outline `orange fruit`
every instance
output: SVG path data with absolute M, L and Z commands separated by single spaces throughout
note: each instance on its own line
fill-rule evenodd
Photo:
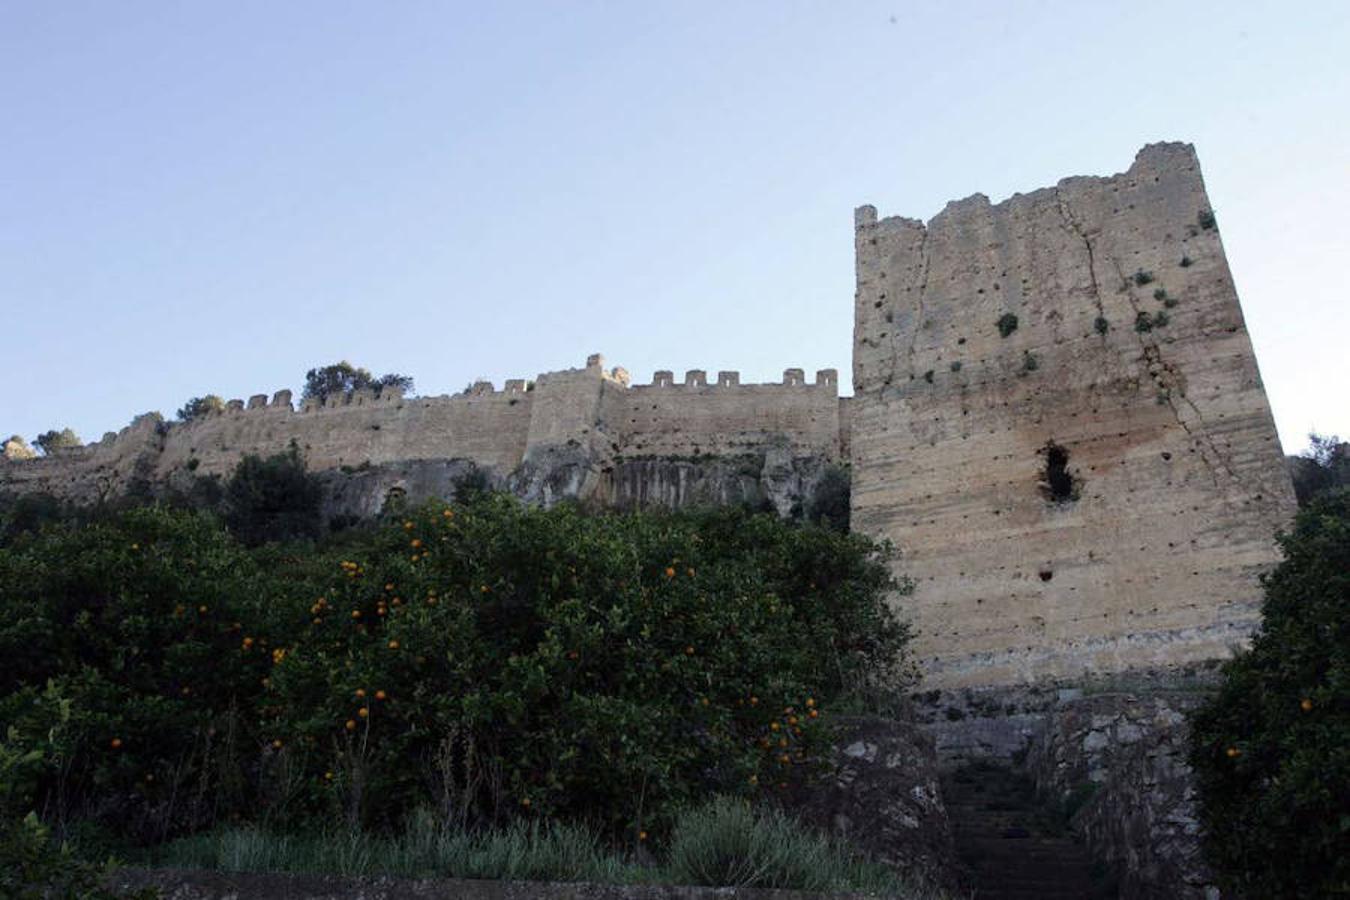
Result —
M 531 806 L 531 802 L 530 798 L 526 797 L 522 798 L 520 802 L 522 807 L 528 808 Z
M 1235 758 L 1240 755 L 1240 750 L 1234 747 L 1230 747 L 1226 750 L 1226 754 L 1228 758 Z
M 360 610 L 353 610 L 350 617 L 354 620 L 360 619 L 362 614 Z
M 396 640 L 390 640 L 388 643 L 388 649 L 395 650 L 399 649 L 399 642 Z
M 346 720 L 345 726 L 346 730 L 350 731 L 354 731 L 357 727 L 357 723 L 353 720 Z
M 695 648 L 691 645 L 685 647 L 685 654 L 691 656 L 695 654 Z
M 123 743 L 122 739 L 115 737 L 110 740 L 110 747 L 115 750 L 122 748 Z
M 382 701 L 386 700 L 387 696 L 386 692 L 382 690 L 378 690 L 375 695 L 375 699 Z
M 674 567 L 667 567 L 665 570 L 665 574 L 667 578 L 674 578 L 676 573 Z
M 278 750 L 282 748 L 283 742 L 279 739 L 274 739 L 272 742 L 272 747 Z
M 775 721 L 770 724 L 770 729 L 775 732 L 779 731 L 781 728 L 781 724 Z
M 1308 712 L 1312 710 L 1313 706 L 1312 700 L 1308 698 L 1304 698 L 1299 705 L 1304 712 Z
M 366 692 L 363 688 L 359 688 L 354 691 L 355 695 L 358 699 L 366 697 Z
M 369 711 L 367 707 L 360 707 L 357 714 L 361 718 L 367 718 L 369 714 Z
M 648 834 L 644 829 L 643 831 L 639 831 L 638 836 L 638 841 L 643 841 L 647 840 Z
M 810 718 L 818 718 L 818 710 L 814 709 L 811 709 L 808 714 Z

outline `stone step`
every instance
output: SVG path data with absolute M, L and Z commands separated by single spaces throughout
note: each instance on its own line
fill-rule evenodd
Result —
M 1104 896 L 1093 881 L 1091 862 L 1083 847 L 1063 832 L 1039 805 L 1030 779 L 1010 769 L 985 766 L 966 770 L 944 783 L 944 799 L 953 830 L 958 856 L 973 880 L 974 900 L 1098 900 Z

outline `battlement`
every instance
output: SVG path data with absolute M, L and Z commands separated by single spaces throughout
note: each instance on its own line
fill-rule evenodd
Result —
M 669 388 L 715 388 L 772 389 L 788 387 L 833 388 L 837 390 L 837 369 L 818 369 L 814 384 L 808 384 L 805 380 L 804 370 L 799 368 L 785 369 L 781 381 L 772 383 L 741 384 L 739 371 L 730 370 L 719 371 L 715 382 L 709 383 L 706 370 L 696 369 L 687 370 L 681 383 L 676 383 L 672 370 L 658 370 L 654 373 L 652 383 L 644 385 L 632 385 L 632 389 Z

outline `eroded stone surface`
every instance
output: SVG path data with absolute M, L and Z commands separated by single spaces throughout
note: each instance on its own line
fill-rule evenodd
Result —
M 1076 178 L 993 205 L 982 194 L 952 203 L 928 223 L 858 211 L 853 404 L 851 416 L 854 528 L 892 539 L 901 550 L 896 568 L 917 582 L 905 608 L 919 630 L 916 646 L 929 681 L 941 687 L 1028 682 L 1223 657 L 1249 634 L 1258 616 L 1258 574 L 1276 559 L 1272 533 L 1293 513 L 1291 485 L 1194 152 L 1187 144 L 1146 146 L 1126 173 L 1107 178 Z

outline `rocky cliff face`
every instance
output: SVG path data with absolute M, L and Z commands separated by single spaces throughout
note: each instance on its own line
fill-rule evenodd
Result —
M 617 510 L 658 509 L 673 510 L 722 505 L 740 505 L 773 510 L 784 516 L 798 515 L 808 508 L 830 462 L 819 456 L 796 456 L 784 445 L 760 455 L 622 459 L 603 466 L 581 450 L 564 448 L 539 455 L 504 478 L 465 459 L 408 461 L 332 469 L 319 473 L 325 489 L 324 518 L 333 525 L 369 519 L 379 514 L 390 501 L 417 503 L 433 498 L 452 499 L 465 478 L 489 488 L 508 490 L 527 502 L 547 506 L 569 499 Z

